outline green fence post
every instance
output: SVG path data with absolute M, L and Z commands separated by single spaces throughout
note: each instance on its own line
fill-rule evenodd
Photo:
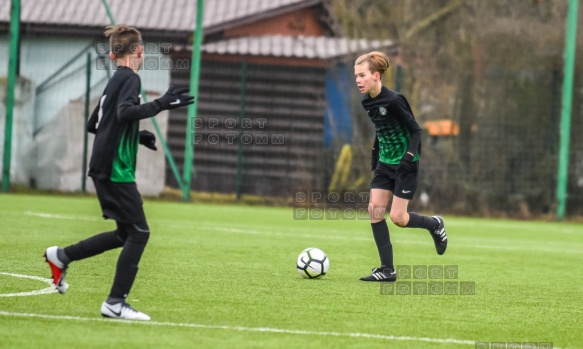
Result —
M 558 202 L 556 215 L 558 220 L 562 220 L 565 218 L 566 210 L 569 159 L 572 101 L 573 90 L 574 70 L 578 5 L 578 0 L 570 0 L 567 18 L 566 41 L 564 59 L 564 71 L 561 118 L 559 159 L 557 181 L 557 198 Z
M 241 67 L 241 79 L 240 96 L 240 100 L 239 127 L 237 149 L 237 163 L 236 186 L 236 199 L 240 201 L 241 195 L 241 190 L 243 179 L 243 146 L 242 142 L 243 130 L 243 120 L 245 117 L 246 113 L 245 109 L 246 105 L 246 91 L 247 69 L 247 61 L 243 60 Z
M 116 25 L 116 23 L 115 18 L 114 18 L 110 9 L 109 5 L 108 5 L 106 0 L 102 0 L 102 4 L 103 4 L 106 11 L 106 13 L 110 21 L 111 25 Z
M 84 134 L 83 147 L 82 175 L 82 182 L 81 189 L 84 194 L 86 191 L 87 163 L 88 134 L 86 126 L 88 121 L 89 115 L 90 96 L 91 82 L 91 66 L 92 62 L 91 53 L 87 52 L 86 73 L 86 89 L 85 96 L 83 134 Z
M 166 158 L 171 169 L 180 188 L 184 189 L 184 184 L 179 174 L 178 170 L 166 141 L 162 134 L 156 119 L 155 117 L 150 118 L 156 133 L 164 151 Z M 115 20 L 108 5 L 106 0 L 102 0 L 102 4 L 103 4 L 111 24 L 114 25 L 116 24 Z M 140 92 L 144 103 L 148 102 L 147 97 L 145 92 L 142 87 Z
M 396 67 L 395 78 L 395 91 L 400 92 L 402 88 L 403 76 L 403 70 L 401 65 L 399 63 Z
M 5 102 L 6 108 L 5 133 L 4 144 L 3 162 L 2 189 L 3 192 L 8 192 L 10 188 L 10 173 L 12 145 L 12 130 L 15 96 L 16 79 L 17 75 L 19 54 L 18 50 L 20 23 L 20 0 L 12 0 L 11 7 L 10 38 L 8 74 L 8 79 L 6 89 L 6 98 Z
M 193 161 L 194 157 L 194 139 L 195 131 L 194 127 L 197 116 L 198 94 L 200 74 L 201 52 L 201 48 L 203 37 L 204 0 L 197 0 L 196 26 L 193 34 L 195 38 L 192 48 L 190 87 L 190 94 L 195 96 L 195 103 L 188 107 L 188 112 L 185 145 L 185 153 L 184 158 L 182 195 L 183 201 L 189 201 L 190 197 L 191 182 L 194 169 L 194 165 Z

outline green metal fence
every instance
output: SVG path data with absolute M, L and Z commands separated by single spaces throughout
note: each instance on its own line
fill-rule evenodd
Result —
M 520 216 L 526 218 L 544 215 L 560 219 L 566 216 L 583 216 L 583 138 L 573 136 L 583 133 L 583 68 L 581 43 L 576 41 L 578 1 L 570 0 L 565 16 L 566 31 L 564 52 L 554 46 L 534 52 L 529 45 L 542 47 L 546 44 L 510 31 L 480 36 L 475 55 L 467 66 L 444 70 L 441 65 L 416 67 L 412 61 L 391 67 L 385 82 L 388 86 L 404 93 L 411 103 L 420 124 L 441 119 L 451 120 L 459 129 L 459 133 L 435 135 L 424 132 L 419 196 L 412 203 L 412 209 L 464 214 Z M 162 176 L 161 186 L 177 186 L 184 200 L 188 200 L 192 188 L 199 191 L 200 187 L 233 192 L 237 198 L 249 193 L 264 194 L 263 189 L 270 185 L 270 196 L 283 183 L 291 189 L 298 185 L 311 186 L 297 189 L 326 189 L 343 144 L 334 144 L 327 150 L 305 127 L 322 127 L 317 119 L 326 102 L 321 94 L 326 74 L 324 67 L 304 76 L 293 67 L 265 67 L 246 63 L 200 62 L 200 45 L 204 39 L 202 29 L 194 32 L 189 71 L 145 70 L 141 72 L 145 99 L 163 94 L 172 81 L 189 87 L 198 100 L 186 114 L 164 115 L 142 124 L 156 131 L 163 150 L 156 153 L 139 152 L 151 157 L 141 162 L 150 166 L 145 175 Z M 112 68 L 103 49 L 104 40 L 87 37 L 36 33 L 32 35 L 19 29 L 20 1 L 12 0 L 10 31 L 0 36 L 1 58 L 0 77 L 4 91 L 3 130 L 2 192 L 8 192 L 12 184 L 44 189 L 73 191 L 91 189 L 85 181 L 87 147 L 91 148 L 91 138 L 84 139 L 85 116 L 101 94 Z M 280 147 L 252 149 L 241 146 L 194 146 L 196 136 L 208 136 L 210 119 L 224 122 L 275 115 L 271 126 L 290 137 L 302 148 L 301 154 L 290 155 L 291 148 Z M 372 143 L 370 123 L 360 105 L 360 96 L 354 87 L 352 99 L 353 155 L 345 190 L 366 188 L 371 175 L 368 169 L 369 148 Z M 415 47 L 416 42 L 411 42 L 403 49 L 427 55 L 435 53 Z M 102 0 L 111 22 L 115 23 L 115 15 Z M 275 173 L 267 186 L 263 173 Z M 197 13 L 203 14 L 203 0 L 198 0 Z M 201 76 L 206 88 L 198 92 L 198 81 Z M 196 28 L 202 27 L 202 16 L 197 16 Z M 196 177 L 195 164 L 200 168 L 201 178 Z M 345 61 L 349 68 L 353 62 L 351 57 Z M 293 170 L 301 180 L 293 181 Z M 155 53 L 152 58 L 168 58 Z M 154 170 L 162 168 L 162 173 L 154 175 Z M 289 104 L 296 97 L 301 103 Z M 303 86 L 300 92 L 294 86 Z

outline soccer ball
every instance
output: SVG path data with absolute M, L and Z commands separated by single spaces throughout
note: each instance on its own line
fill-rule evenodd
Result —
M 298 257 L 297 262 L 297 269 L 299 274 L 304 278 L 312 279 L 316 278 L 320 278 L 324 276 L 328 272 L 329 266 L 329 260 L 326 254 L 321 250 L 317 248 L 310 247 L 302 251 Z

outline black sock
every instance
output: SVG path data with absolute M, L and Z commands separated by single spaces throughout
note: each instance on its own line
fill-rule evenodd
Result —
M 424 228 L 430 231 L 437 227 L 439 223 L 436 219 L 432 218 L 433 217 L 422 216 L 413 212 L 409 212 L 409 221 L 407 225 L 404 227 L 409 228 Z
M 390 268 L 394 270 L 393 259 L 393 252 L 392 245 L 390 240 L 389 230 L 385 219 L 375 223 L 371 223 L 373 234 L 380 258 L 381 263 L 381 267 L 386 267 Z
M 57 251 L 57 257 L 60 261 L 66 265 L 68 265 L 71 261 L 69 257 L 66 254 L 64 250 L 64 248 L 58 248 Z
M 118 259 L 114 280 L 108 300 L 111 299 L 124 299 L 128 296 L 137 274 L 138 270 L 138 265 L 146 245 L 149 234 L 141 233 L 137 233 L 144 235 L 137 239 L 130 237 L 125 243 Z
M 119 303 L 125 303 L 125 299 L 123 298 L 119 298 L 109 297 L 106 301 L 108 304 L 113 305 Z
M 69 261 L 75 261 L 91 257 L 109 250 L 123 246 L 124 242 L 117 232 L 116 230 L 111 232 L 106 232 L 96 235 L 64 248 L 63 251 Z M 60 255 L 58 259 L 61 259 Z

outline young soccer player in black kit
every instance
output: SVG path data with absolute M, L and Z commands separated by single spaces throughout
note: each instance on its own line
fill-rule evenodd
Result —
M 374 174 L 371 184 L 369 211 L 372 230 L 380 258 L 381 266 L 372 270 L 372 274 L 361 278 L 362 281 L 396 281 L 397 277 L 393 262 L 393 252 L 388 228 L 385 218 L 385 211 L 392 197 L 390 216 L 393 223 L 400 227 L 409 228 L 423 228 L 428 230 L 432 237 L 438 254 L 442 255 L 447 247 L 447 238 L 443 218 L 439 216 L 428 217 L 407 211 L 408 202 L 414 197 L 417 186 L 421 145 L 421 129 L 415 120 L 411 109 L 404 96 L 383 86 L 381 80 L 383 74 L 389 66 L 389 58 L 381 52 L 371 52 L 359 57 L 355 63 L 355 79 L 361 93 L 366 94 L 362 101 L 362 105 L 376 128 L 376 136 L 372 152 L 371 165 Z
M 194 97 L 185 95 L 188 89 L 175 90 L 171 87 L 162 97 L 150 103 L 140 104 L 141 82 L 137 72 L 141 67 L 143 60 L 143 48 L 141 34 L 137 29 L 123 25 L 106 27 L 105 36 L 110 38 L 110 58 L 116 62 L 117 69 L 107 84 L 97 106 L 90 117 L 87 127 L 95 136 L 88 174 L 93 180 L 104 218 L 116 220 L 116 230 L 99 234 L 64 248 L 53 246 L 45 250 L 45 257 L 52 271 L 54 284 L 60 293 L 65 293 L 68 287 L 65 277 L 68 266 L 71 262 L 91 257 L 112 249 L 122 247 L 117 264 L 114 280 L 109 296 L 102 304 L 101 314 L 106 317 L 136 320 L 150 320 L 149 316 L 134 309 L 125 302 L 137 275 L 139 262 L 148 240 L 150 232 L 143 210 L 142 201 L 135 182 L 136 157 L 139 143 L 156 151 L 154 134 L 147 131 L 139 131 L 139 121 L 156 115 L 161 111 L 185 106 L 194 103 Z

